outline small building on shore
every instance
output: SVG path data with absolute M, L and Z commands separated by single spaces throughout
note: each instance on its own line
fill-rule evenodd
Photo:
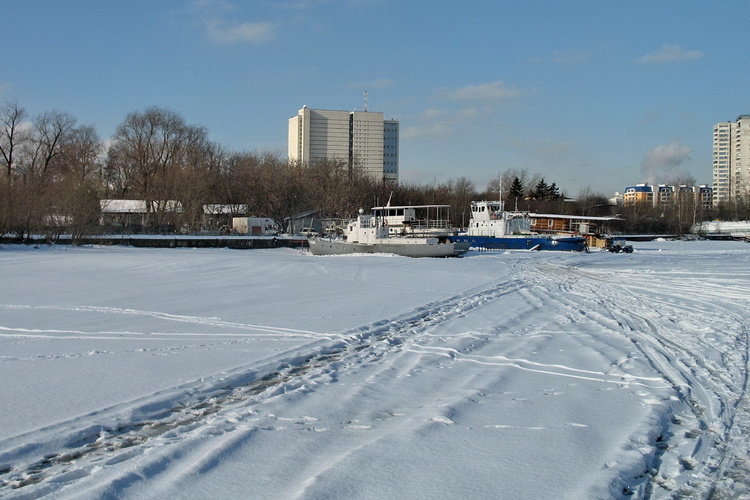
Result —
M 182 205 L 179 201 L 173 200 L 151 201 L 149 206 L 145 200 L 121 199 L 104 199 L 100 201 L 100 225 L 107 226 L 125 227 L 138 229 L 146 227 L 150 217 L 161 214 L 174 213 L 176 212 L 181 213 L 183 209 Z M 160 217 L 154 217 L 158 220 Z

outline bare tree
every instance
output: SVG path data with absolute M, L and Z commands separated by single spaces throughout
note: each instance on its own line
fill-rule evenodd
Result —
M 28 137 L 24 122 L 26 115 L 25 109 L 19 107 L 17 103 L 13 101 L 5 104 L 0 110 L 0 125 L 2 129 L 0 133 L 0 155 L 2 156 L 3 174 L 0 180 L 0 234 L 12 232 L 17 225 L 17 219 L 19 190 L 14 181 L 17 174 L 17 168 L 20 157 L 20 153 Z
M 183 164 L 174 171 L 176 181 L 173 192 L 174 199 L 179 200 L 182 205 L 182 212 L 178 212 L 180 227 L 191 231 L 195 231 L 201 228 L 203 217 L 203 206 L 210 203 L 219 203 L 225 200 L 216 198 L 213 193 L 217 176 L 220 171 L 224 153 L 221 147 L 207 140 L 205 136 L 188 142 L 183 158 Z
M 2 156 L 4 171 L 7 178 L 11 178 L 16 166 L 18 150 L 22 147 L 28 136 L 22 125 L 26 116 L 26 112 L 23 108 L 19 108 L 16 102 L 7 102 L 0 111 L 0 124 L 3 128 L 0 131 L 0 153 Z
M 175 205 L 167 202 L 175 200 L 177 188 L 180 177 L 178 173 L 187 163 L 188 152 L 197 144 L 205 143 L 207 134 L 205 129 L 187 125 L 182 117 L 171 111 L 154 107 L 139 113 L 130 113 L 117 129 L 109 150 L 106 168 L 108 181 L 113 188 L 124 195 L 134 196 L 146 200 L 146 224 L 153 216 L 155 224 L 161 225 L 167 222 L 174 214 Z
M 103 146 L 93 126 L 84 125 L 71 129 L 65 140 L 59 157 L 61 180 L 55 183 L 55 213 L 51 214 L 52 222 L 60 222 L 76 243 L 97 222 L 100 210 L 99 201 L 101 194 L 101 157 Z
M 11 180 L 12 184 L 13 222 L 12 230 L 20 236 L 28 236 L 34 231 L 38 232 L 42 230 L 56 211 L 57 195 L 55 184 L 62 181 L 64 172 L 61 156 L 71 131 L 75 125 L 76 119 L 64 112 L 53 111 L 43 113 L 34 119 L 30 128 L 25 131 L 25 138 L 20 148 L 16 148 L 13 155 Z
M 262 180 L 268 196 L 263 200 L 263 211 L 279 223 L 283 224 L 284 220 L 299 213 L 317 208 L 305 183 L 304 175 L 305 165 L 294 162 L 290 162 L 274 156 L 265 156 L 261 168 Z
M 474 185 L 468 177 L 460 177 L 452 184 L 452 188 L 449 199 L 449 203 L 451 207 L 452 225 L 465 228 L 468 221 L 468 217 L 470 213 L 470 202 L 475 200 L 478 196 Z
M 58 161 L 62 154 L 71 133 L 77 120 L 65 112 L 53 111 L 43 113 L 34 120 L 27 146 L 28 151 L 22 166 L 24 176 L 42 183 L 53 177 L 59 179 L 63 169 L 62 162 Z
M 590 187 L 587 186 L 579 191 L 576 201 L 573 204 L 574 213 L 586 216 L 597 216 L 610 215 L 612 211 L 612 206 L 606 196 L 600 193 L 593 192 Z
M 101 157 L 103 150 L 103 146 L 93 126 L 85 125 L 71 129 L 61 153 L 61 165 L 63 173 L 66 177 L 72 177 L 76 182 L 81 183 L 88 181 L 101 182 Z
M 675 175 L 668 179 L 666 183 L 667 185 L 671 185 L 678 186 L 683 185 L 690 186 L 698 184 L 695 179 L 692 175 L 688 174 L 682 174 L 680 175 Z
M 371 197 L 373 190 L 377 190 L 377 181 L 361 169 L 349 169 L 345 161 L 332 158 L 313 163 L 297 170 L 304 176 L 305 184 L 310 187 L 309 192 L 315 204 L 315 208 L 321 211 L 324 216 L 336 218 L 345 218 L 353 216 L 364 201 Z

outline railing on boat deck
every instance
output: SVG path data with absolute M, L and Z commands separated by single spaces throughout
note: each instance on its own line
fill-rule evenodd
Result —
M 452 227 L 450 221 L 446 219 L 418 219 L 414 218 L 408 219 L 397 219 L 392 221 L 386 218 L 391 233 L 397 234 L 403 231 L 416 235 L 421 234 L 447 234 L 452 232 Z

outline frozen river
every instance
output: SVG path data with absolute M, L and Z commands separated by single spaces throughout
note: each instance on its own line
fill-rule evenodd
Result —
M 315 257 L 299 250 L 155 249 L 4 246 L 0 250 L 0 401 L 0 498 L 208 498 L 321 499 L 506 498 L 510 499 L 653 498 L 750 498 L 750 402 L 747 395 L 750 292 L 750 246 L 744 242 L 636 242 L 634 254 L 589 253 L 472 252 L 460 259 L 413 259 L 390 256 Z

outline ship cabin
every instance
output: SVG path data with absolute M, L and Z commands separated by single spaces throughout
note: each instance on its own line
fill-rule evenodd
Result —
M 373 207 L 371 213 L 377 224 L 388 227 L 390 236 L 422 234 L 447 234 L 451 231 L 450 214 L 450 205 L 429 205 L 389 206 Z
M 571 215 L 530 213 L 531 227 L 532 231 L 539 234 L 565 234 L 578 235 L 586 238 L 588 246 L 593 248 L 606 246 L 606 239 L 602 235 L 611 233 L 614 227 L 625 219 L 614 216 L 589 216 Z

